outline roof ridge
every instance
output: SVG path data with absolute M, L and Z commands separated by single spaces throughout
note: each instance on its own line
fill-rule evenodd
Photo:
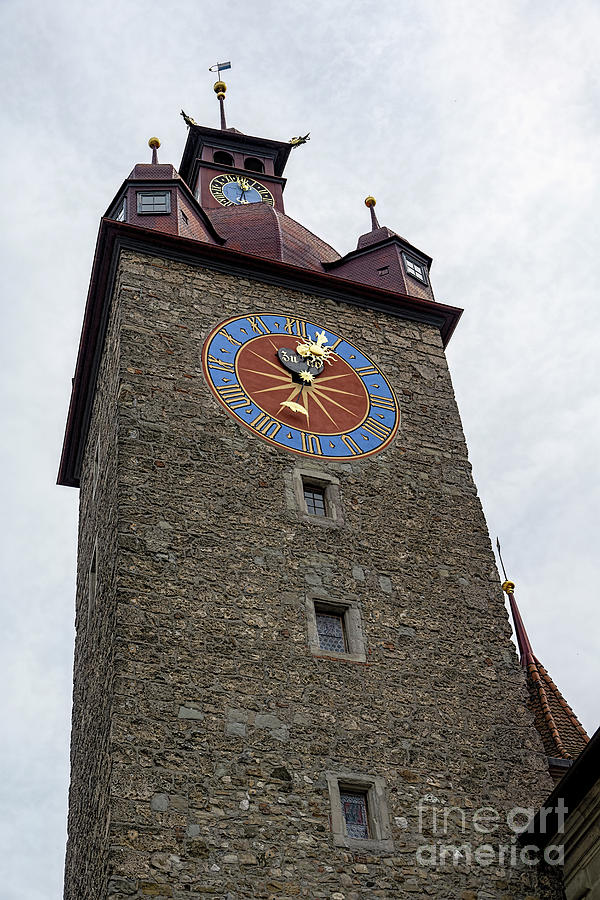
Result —
M 282 259 L 283 257 L 283 235 L 279 218 L 278 212 L 274 206 L 270 206 L 270 211 L 273 215 L 275 219 L 277 227 L 277 238 L 278 242 L 279 258 Z
M 541 671 L 541 675 L 559 704 L 566 712 L 571 722 L 579 732 L 587 744 L 590 740 L 589 736 L 570 705 L 564 697 L 547 670 L 538 658 L 534 654 L 534 660 Z
M 296 220 L 289 216 L 284 212 L 271 207 L 272 210 L 275 214 L 278 224 L 279 229 L 280 227 L 280 219 L 283 218 L 289 220 L 295 224 L 300 226 L 304 231 L 308 233 L 322 244 L 326 245 L 333 253 L 337 254 L 337 258 L 342 258 L 336 249 L 310 229 Z
M 527 665 L 527 670 L 531 677 L 531 681 L 535 684 L 542 709 L 543 715 L 551 735 L 560 757 L 568 759 L 573 757 L 568 753 L 562 741 L 548 701 L 547 694 L 537 667 L 539 663 L 533 655 Z

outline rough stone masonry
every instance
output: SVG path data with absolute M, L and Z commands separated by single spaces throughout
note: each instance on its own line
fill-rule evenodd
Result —
M 498 845 L 517 846 L 505 816 L 514 808 L 542 803 L 549 790 L 545 755 L 527 707 L 524 682 L 510 639 L 510 630 L 438 330 L 293 290 L 131 251 L 121 253 L 82 474 L 70 811 L 65 895 L 69 900 L 299 898 L 342 900 L 407 897 L 520 900 L 561 896 L 554 867 L 497 861 Z M 322 323 L 358 345 L 385 371 L 401 404 L 401 426 L 393 443 L 381 454 L 347 463 L 313 461 L 275 448 L 236 424 L 212 397 L 202 374 L 200 352 L 207 333 L 229 315 L 273 311 Z M 349 660 L 318 655 L 310 644 L 307 608 L 314 599 L 351 604 L 358 617 L 365 653 Z M 371 783 L 380 837 L 361 846 L 333 838 L 340 810 L 332 807 L 332 791 L 359 776 Z M 336 481 L 342 516 L 328 528 L 304 515 L 292 486 L 297 469 Z M 454 854 L 431 866 L 418 848 L 442 845 L 485 847 L 477 860 Z M 475 828 L 475 812 L 484 806 L 499 811 L 500 824 L 492 834 Z

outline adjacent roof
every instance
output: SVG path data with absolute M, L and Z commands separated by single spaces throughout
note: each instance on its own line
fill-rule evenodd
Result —
M 545 802 L 542 811 L 535 816 L 531 826 L 519 837 L 522 843 L 533 843 L 540 847 L 544 847 L 555 838 L 557 833 L 564 834 L 564 823 L 561 817 L 565 813 L 567 818 L 571 815 L 578 816 L 578 805 L 587 799 L 597 783 L 600 769 L 600 729 L 597 729 L 578 758 L 568 770 Z
M 534 653 L 519 611 L 514 594 L 514 585 L 510 582 L 506 582 L 503 586 L 509 598 L 520 655 L 521 664 L 526 670 L 527 685 L 529 696 L 529 706 L 534 716 L 535 726 L 541 736 L 548 758 L 575 759 L 582 751 L 590 739 L 571 707 L 565 699 L 545 668 Z

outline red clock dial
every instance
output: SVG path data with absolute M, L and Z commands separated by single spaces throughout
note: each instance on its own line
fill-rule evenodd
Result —
M 392 441 L 399 425 L 399 408 L 392 388 L 379 367 L 355 345 L 331 328 L 273 312 L 237 315 L 216 325 L 206 339 L 202 354 L 204 373 L 215 398 L 241 424 L 257 436 L 282 450 L 307 456 L 341 460 L 369 456 L 386 448 Z
M 276 354 L 279 349 L 289 347 L 291 343 L 289 335 L 270 334 L 254 338 L 241 347 L 236 358 L 236 374 L 245 393 L 263 410 L 283 423 L 293 426 L 300 424 L 308 431 L 324 435 L 330 435 L 353 431 L 366 417 L 369 406 L 367 391 L 361 379 L 347 362 L 335 356 L 331 364 L 325 364 L 322 373 L 317 376 L 311 384 L 301 384 L 294 380 L 292 374 L 283 367 Z M 281 404 L 292 402 L 305 409 L 304 413 Z

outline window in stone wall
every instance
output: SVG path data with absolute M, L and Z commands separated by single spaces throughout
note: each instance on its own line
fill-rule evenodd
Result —
M 331 806 L 331 825 L 334 845 L 364 850 L 393 851 L 393 842 L 387 802 L 385 779 L 379 776 L 366 775 L 361 773 L 326 773 Z
M 344 615 L 338 611 L 336 611 L 316 605 L 315 612 L 316 622 L 320 650 L 330 650 L 342 653 L 347 651 L 344 626 Z
M 366 657 L 360 610 L 358 600 L 353 598 L 340 600 L 325 596 L 318 596 L 313 593 L 306 600 L 308 638 L 309 649 L 315 656 L 338 657 L 354 662 L 364 662 Z
M 346 833 L 349 838 L 354 838 L 362 840 L 367 840 L 370 836 L 369 831 L 368 818 L 367 791 L 346 790 L 340 787 L 340 801 L 346 828 Z
M 286 477 L 286 482 L 290 490 L 288 495 L 292 502 L 288 504 L 291 508 L 295 507 L 305 521 L 327 527 L 341 527 L 344 523 L 340 496 L 339 479 L 329 473 L 315 469 L 294 468 Z
M 304 499 L 307 511 L 309 515 L 320 516 L 327 516 L 326 507 L 325 488 L 319 485 L 303 482 L 303 487 Z

